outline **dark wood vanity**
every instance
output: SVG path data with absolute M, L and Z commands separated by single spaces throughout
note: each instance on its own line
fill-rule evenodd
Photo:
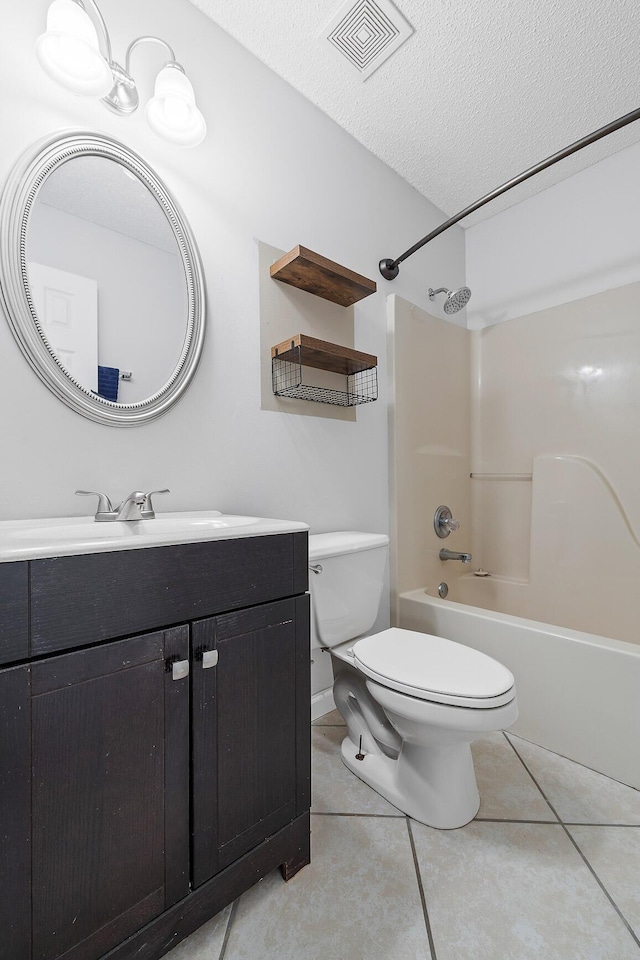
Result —
M 0 959 L 5 960 L 156 960 L 262 877 L 280 865 L 287 880 L 309 861 L 310 751 L 309 608 L 307 589 L 307 533 L 297 532 L 0 564 L 0 830 Z

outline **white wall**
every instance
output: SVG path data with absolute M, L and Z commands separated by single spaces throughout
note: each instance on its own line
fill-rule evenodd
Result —
M 80 417 L 54 398 L 30 370 L 5 323 L 0 323 L 2 473 L 0 477 L 0 519 L 85 513 L 88 505 L 72 495 L 76 488 L 103 489 L 115 499 L 135 488 L 171 487 L 164 509 L 220 508 L 227 511 L 306 520 L 316 532 L 342 527 L 387 531 L 388 523 L 385 295 L 390 291 L 428 308 L 427 286 L 464 281 L 464 238 L 461 230 L 451 230 L 428 252 L 403 265 L 399 279 L 388 285 L 376 272 L 380 257 L 395 256 L 445 218 L 436 209 L 185 0 L 159 4 L 153 0 L 101 0 L 101 8 L 111 32 L 115 59 L 122 59 L 128 41 L 150 32 L 167 38 L 191 78 L 210 129 L 207 141 L 193 152 L 170 148 L 148 131 L 141 113 L 127 120 L 111 115 L 100 103 L 76 98 L 48 82 L 36 61 L 33 41 L 43 31 L 48 0 L 0 0 L 1 20 L 12 28 L 0 32 L 1 129 L 0 182 L 4 180 L 20 153 L 41 136 L 70 127 L 100 131 L 123 140 L 156 168 L 188 216 L 202 252 L 208 292 L 208 331 L 201 365 L 191 388 L 173 410 L 148 426 L 125 429 L 101 426 Z M 355 308 L 356 347 L 380 356 L 381 400 L 359 408 L 356 423 L 260 411 L 258 263 L 256 238 L 285 250 L 300 242 L 379 282 L 379 291 Z M 146 99 L 160 61 L 158 47 L 136 49 L 133 66 Z
M 637 182 L 640 165 L 640 142 L 614 155 L 469 229 L 466 233 L 467 282 L 474 293 L 468 308 L 468 325 L 471 330 L 508 320 L 640 280 L 640 189 Z

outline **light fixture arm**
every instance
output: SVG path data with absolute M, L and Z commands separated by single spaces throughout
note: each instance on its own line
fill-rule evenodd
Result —
M 132 41 L 127 48 L 125 62 L 125 70 L 127 74 L 130 74 L 130 68 L 131 54 L 136 47 L 145 42 L 153 42 L 158 43 L 165 47 L 168 51 L 170 56 L 170 60 L 173 65 L 179 66 L 176 62 L 176 57 L 173 49 L 164 39 L 154 36 L 141 36 Z
M 173 48 L 164 40 L 158 37 L 149 35 L 138 37 L 130 43 L 126 51 L 124 68 L 111 60 L 111 66 L 114 78 L 114 87 L 103 101 L 110 109 L 119 114 L 127 116 L 135 112 L 139 104 L 139 98 L 135 80 L 130 71 L 131 56 L 135 48 L 144 43 L 149 42 L 160 44 L 169 52 L 170 60 L 165 65 L 176 69 L 184 74 L 184 69 L 176 60 Z
M 524 181 L 574 153 L 631 123 L 640 119 L 640 107 L 611 122 L 554 154 L 498 187 L 441 224 L 394 260 L 389 258 L 381 260 L 379 264 L 379 271 L 386 280 L 393 280 L 398 276 L 400 264 L 432 240 L 467 216 L 486 204 Z
M 131 54 L 136 47 L 145 42 L 152 42 L 160 44 L 168 51 L 171 64 L 184 73 L 184 69 L 176 61 L 175 52 L 168 42 L 156 36 L 142 36 L 137 38 L 130 43 L 126 51 L 124 68 L 113 59 L 112 48 L 109 33 L 104 19 L 95 0 L 73 0 L 89 16 L 96 29 L 100 51 L 112 70 L 114 82 L 113 88 L 103 101 L 114 112 L 125 115 L 130 115 L 138 108 L 139 100 L 135 81 L 130 72 Z
M 101 52 L 109 65 L 113 63 L 111 42 L 105 21 L 95 1 L 96 0 L 73 0 L 89 16 L 97 30 L 98 42 Z

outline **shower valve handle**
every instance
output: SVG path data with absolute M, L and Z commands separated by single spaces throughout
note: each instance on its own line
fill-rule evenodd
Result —
M 451 532 L 457 531 L 460 527 L 459 521 L 453 518 L 450 508 L 444 505 L 440 505 L 437 509 L 434 516 L 434 528 L 436 533 L 439 538 L 447 538 Z

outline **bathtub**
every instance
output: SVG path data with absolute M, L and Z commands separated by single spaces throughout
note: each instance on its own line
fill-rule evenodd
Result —
M 515 676 L 520 715 L 512 730 L 517 735 L 640 790 L 640 645 L 550 625 L 490 609 L 503 601 L 507 607 L 516 606 L 521 583 L 496 578 L 463 578 L 456 586 L 465 599 L 470 596 L 475 606 L 429 595 L 422 588 L 401 594 L 398 599 L 398 626 L 448 638 L 484 652 L 508 666 Z

